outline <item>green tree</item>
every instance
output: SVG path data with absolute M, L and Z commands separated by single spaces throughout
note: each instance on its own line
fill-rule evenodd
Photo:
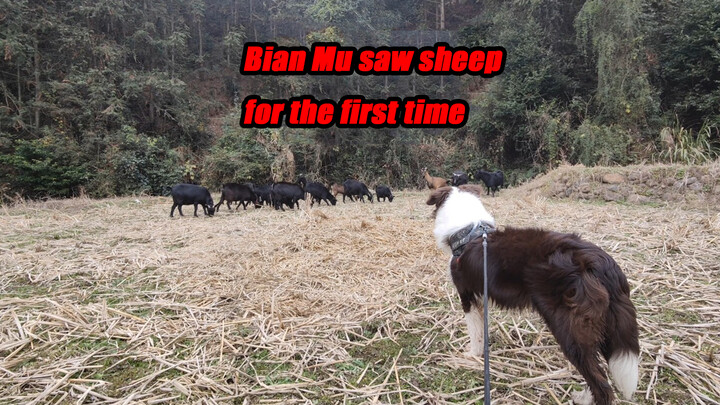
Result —
M 644 22 L 651 27 L 647 42 L 648 46 L 645 63 L 652 69 L 654 83 L 661 94 L 662 106 L 668 113 L 667 122 L 673 122 L 675 114 L 685 125 L 698 130 L 705 122 L 713 126 L 720 126 L 720 3 L 712 0 L 698 0 L 674 1 L 649 1 Z
M 90 178 L 90 173 L 86 164 L 79 159 L 80 155 L 77 145 L 70 139 L 47 136 L 42 138 L 33 140 L 19 140 L 14 143 L 12 153 L 6 154 L 0 153 L 0 184 L 9 185 L 10 189 L 31 198 L 62 197 L 70 197 L 78 194 L 81 187 L 87 183 Z

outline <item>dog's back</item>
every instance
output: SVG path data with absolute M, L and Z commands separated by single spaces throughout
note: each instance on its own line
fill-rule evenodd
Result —
M 635 309 L 630 300 L 627 279 L 613 259 L 599 247 L 573 234 L 565 234 L 535 229 L 507 228 L 490 234 L 488 238 L 488 286 L 489 298 L 500 307 L 509 308 L 533 307 L 543 317 L 567 357 L 577 368 L 585 378 L 597 404 L 610 404 L 614 396 L 597 357 L 598 351 L 607 359 L 613 380 L 625 398 L 629 399 L 637 387 L 639 346 Z M 482 291 L 483 279 L 483 256 L 482 239 L 477 239 L 467 245 L 463 254 L 451 264 L 451 275 L 461 297 L 472 292 L 479 295 Z M 591 403 L 586 394 L 584 400 L 576 397 L 576 403 Z

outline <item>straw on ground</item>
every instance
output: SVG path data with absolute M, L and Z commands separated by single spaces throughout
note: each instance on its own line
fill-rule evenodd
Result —
M 391 403 L 414 404 L 474 403 L 482 398 L 482 360 L 464 357 L 467 338 L 458 299 L 447 278 L 447 259 L 435 248 L 427 192 L 403 192 L 391 203 L 353 203 L 281 213 L 267 208 L 229 213 L 226 209 L 214 218 L 169 218 L 169 198 L 80 199 L 21 204 L 0 211 L 0 397 L 11 403 L 322 403 Z M 629 277 L 641 331 L 641 379 L 635 402 L 720 404 L 720 259 L 720 215 L 715 207 L 690 210 L 678 205 L 629 205 L 551 200 L 528 196 L 520 190 L 502 191 L 499 197 L 484 200 L 500 225 L 537 226 L 579 234 L 610 252 Z M 491 308 L 491 362 L 494 403 L 568 403 L 571 392 L 584 384 L 576 370 L 567 362 L 541 320 L 533 313 L 510 313 Z

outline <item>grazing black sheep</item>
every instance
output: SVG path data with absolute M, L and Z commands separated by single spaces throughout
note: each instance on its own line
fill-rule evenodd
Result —
M 311 195 L 311 208 L 316 200 L 320 205 L 323 200 L 328 204 L 336 205 L 337 201 L 335 197 L 331 193 L 324 185 L 318 182 L 309 182 L 305 187 L 305 191 Z
M 394 197 L 389 187 L 380 185 L 376 187 L 376 198 L 378 202 L 381 201 L 381 197 L 383 200 L 388 199 L 390 203 L 391 202 L 393 201 Z
M 253 203 L 256 208 L 261 207 L 257 196 L 250 185 L 246 184 L 230 183 L 222 185 L 220 201 L 214 207 L 217 212 L 224 201 L 226 202 L 229 211 L 231 208 L 231 202 L 237 202 L 236 211 L 242 203 L 245 211 L 248 203 Z
M 170 214 L 172 218 L 176 207 L 181 216 L 183 216 L 182 209 L 181 210 L 182 205 L 194 205 L 194 216 L 197 217 L 198 204 L 202 205 L 204 213 L 209 216 L 213 216 L 215 210 L 213 200 L 209 191 L 207 188 L 201 186 L 190 184 L 178 184 L 172 187 L 171 194 L 173 201 L 173 203 Z
M 273 203 L 275 209 L 284 211 L 283 204 L 287 205 L 291 209 L 295 208 L 296 205 L 299 210 L 299 200 L 305 200 L 305 192 L 301 186 L 294 183 L 282 182 L 278 182 L 273 184 L 271 192 L 272 203 Z
M 371 193 L 365 184 L 359 181 L 351 179 L 347 179 L 343 184 L 344 189 L 343 200 L 345 204 L 345 196 L 349 196 L 352 202 L 354 201 L 353 197 L 358 197 L 364 204 L 364 196 L 368 197 L 371 203 L 373 202 L 373 197 Z
M 256 186 L 252 189 L 258 197 L 258 202 L 263 205 L 272 205 L 271 196 L 271 185 L 264 185 L 262 186 Z

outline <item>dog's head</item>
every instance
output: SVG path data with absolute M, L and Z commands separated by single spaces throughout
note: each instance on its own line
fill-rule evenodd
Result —
M 453 254 L 447 241 L 452 234 L 469 225 L 483 222 L 495 226 L 494 219 L 483 206 L 480 197 L 484 191 L 481 186 L 468 184 L 457 187 L 442 187 L 433 192 L 427 201 L 427 205 L 435 205 L 435 224 L 434 233 L 438 247 L 447 253 Z

